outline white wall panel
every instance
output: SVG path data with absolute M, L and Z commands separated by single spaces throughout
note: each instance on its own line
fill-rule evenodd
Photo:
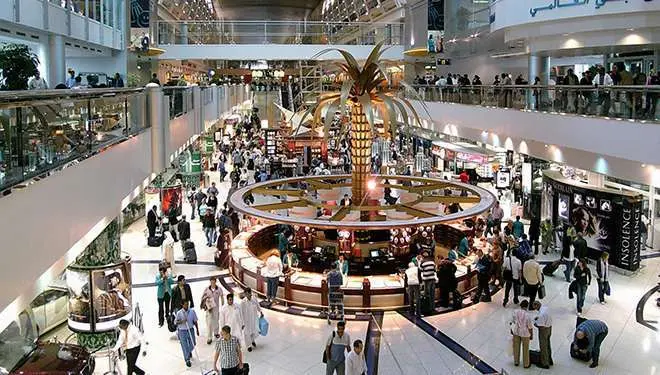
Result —
M 0 212 L 14 214 L 0 226 L 0 236 L 3 240 L 3 260 L 0 265 L 0 312 L 21 293 L 31 294 L 34 282 L 54 264 L 98 223 L 105 218 L 113 218 L 120 214 L 120 202 L 151 174 L 151 132 L 147 130 L 139 135 L 109 148 L 103 152 L 72 167 L 67 168 L 23 190 L 17 190 L 9 196 L 0 199 Z M 56 275 L 66 267 L 65 262 L 59 261 L 59 269 L 50 269 L 50 274 Z
M 109 47 L 113 47 L 113 29 L 107 25 L 103 25 L 102 28 L 103 39 L 102 37 L 103 42 L 102 44 Z
M 38 29 L 43 29 L 44 25 L 43 22 L 44 18 L 43 13 L 43 5 L 42 1 L 36 0 L 20 0 L 19 5 L 20 9 L 19 14 L 20 19 L 20 23 L 25 26 L 29 26 Z M 6 11 L 6 8 L 1 11 Z
M 85 27 L 85 17 L 74 13 L 70 13 L 71 31 L 71 37 L 82 40 L 86 40 Z
M 49 30 L 53 32 L 53 33 L 65 35 L 68 33 L 68 26 L 67 28 L 68 17 L 65 9 L 55 4 L 49 2 L 48 4 L 49 8 L 48 13 L 49 21 L 48 19 Z
M 632 1 L 587 1 L 577 2 L 565 1 L 561 2 L 548 0 L 497 0 L 491 6 L 491 16 L 495 18 L 491 25 L 491 32 L 503 28 L 541 22 L 586 17 L 595 17 L 621 14 L 642 13 L 647 13 L 660 10 L 660 3 L 656 1 L 644 1 L 640 0 Z
M 309 59 L 319 52 L 330 47 L 344 49 L 350 52 L 358 59 L 366 59 L 373 48 L 369 45 L 297 45 L 275 44 L 258 44 L 254 45 L 244 44 L 228 44 L 224 45 L 160 45 L 166 52 L 158 57 L 163 60 L 172 59 L 178 60 L 189 59 L 234 60 L 255 60 L 259 59 L 276 60 L 292 60 Z M 394 46 L 386 51 L 383 55 L 383 59 L 401 59 L 403 52 L 403 46 Z M 332 52 L 319 57 L 318 60 L 328 60 L 337 59 L 342 56 L 336 52 Z
M 92 43 L 98 44 L 102 44 L 100 34 L 101 36 L 101 26 L 99 22 L 90 19 L 89 22 L 89 37 L 88 41 Z
M 170 121 L 169 128 L 169 133 L 166 129 L 166 157 L 169 162 L 170 155 L 172 155 L 195 134 L 194 116 L 194 112 L 189 112 Z

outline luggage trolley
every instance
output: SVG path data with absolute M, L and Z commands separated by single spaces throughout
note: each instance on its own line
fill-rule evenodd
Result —
M 343 280 L 341 273 L 338 270 L 334 269 L 327 274 L 328 290 L 328 305 L 327 320 L 328 324 L 331 324 L 331 320 L 333 316 L 338 320 L 344 320 L 344 292 L 342 288 Z M 334 312 L 336 308 L 336 314 Z

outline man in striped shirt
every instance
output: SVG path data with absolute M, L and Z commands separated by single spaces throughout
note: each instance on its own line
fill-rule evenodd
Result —
M 424 284 L 424 292 L 429 301 L 432 310 L 435 309 L 435 293 L 436 271 L 435 263 L 433 257 L 429 255 L 429 251 L 424 251 L 423 256 L 425 257 L 420 264 L 419 267 L 421 275 L 421 278 Z
M 588 367 L 593 368 L 598 366 L 600 347 L 608 333 L 608 326 L 602 321 L 593 319 L 591 320 L 587 320 L 578 325 L 572 345 L 574 349 L 576 349 L 583 353 L 591 353 L 592 364 Z
M 239 370 L 243 368 L 243 359 L 239 339 L 236 337 L 231 335 L 231 328 L 226 325 L 221 328 L 221 338 L 216 343 L 214 358 L 214 370 L 219 375 L 237 375 Z M 220 364 L 221 372 L 218 368 L 218 359 L 220 359 Z

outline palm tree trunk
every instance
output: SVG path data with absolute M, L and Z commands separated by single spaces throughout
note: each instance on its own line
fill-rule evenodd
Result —
M 352 196 L 353 204 L 357 206 L 363 205 L 366 201 L 367 187 L 367 181 L 370 174 L 370 167 L 372 136 L 371 127 L 367 119 L 361 104 L 353 102 L 351 110 L 351 138 L 352 174 Z

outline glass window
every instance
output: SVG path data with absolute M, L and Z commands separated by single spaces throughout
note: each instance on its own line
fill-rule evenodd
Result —
M 113 0 L 102 0 L 103 2 L 103 9 L 104 15 L 103 20 L 104 24 L 109 26 L 112 27 L 114 26 L 113 15 Z

